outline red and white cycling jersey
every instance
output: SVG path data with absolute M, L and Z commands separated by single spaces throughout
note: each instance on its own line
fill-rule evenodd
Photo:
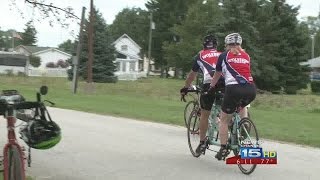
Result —
M 238 54 L 234 54 L 229 51 L 223 53 L 219 56 L 216 68 L 216 70 L 222 72 L 224 76 L 226 85 L 235 84 L 249 84 L 253 83 L 253 79 L 251 75 L 250 64 L 250 57 L 246 52 L 242 51 Z
M 221 53 L 214 49 L 209 49 L 205 50 L 201 50 L 195 58 L 195 59 L 192 70 L 196 72 L 200 70 L 200 68 L 203 74 L 203 84 L 210 83 L 213 75 L 215 71 L 217 62 L 218 62 L 218 57 L 219 57 Z

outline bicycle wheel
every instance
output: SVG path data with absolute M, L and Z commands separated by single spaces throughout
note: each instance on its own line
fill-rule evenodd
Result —
M 185 107 L 184 114 L 184 116 L 185 126 L 188 127 L 187 122 L 189 119 L 190 115 L 195 108 L 199 109 L 197 108 L 199 108 L 199 103 L 196 101 L 189 101 Z
M 21 156 L 20 157 L 20 152 L 18 148 L 17 147 L 13 145 L 8 148 L 8 152 L 7 156 L 8 160 L 8 169 L 4 171 L 8 173 L 7 174 L 8 180 L 25 180 L 23 164 L 23 160 Z
M 239 147 L 244 146 L 242 145 L 254 147 L 259 147 L 259 139 L 257 130 L 253 122 L 253 121 L 248 118 L 242 118 L 239 124 L 239 132 L 238 137 L 239 143 Z M 241 172 L 248 175 L 252 173 L 255 169 L 257 165 L 258 164 L 238 164 L 238 166 Z M 236 151 L 233 152 L 238 155 L 239 153 L 239 149 L 238 152 Z
M 200 141 L 199 126 L 200 121 L 200 117 L 197 115 L 199 111 L 193 110 L 189 118 L 187 129 L 188 143 L 190 151 L 194 157 L 199 157 L 201 154 L 196 153 L 196 149 Z

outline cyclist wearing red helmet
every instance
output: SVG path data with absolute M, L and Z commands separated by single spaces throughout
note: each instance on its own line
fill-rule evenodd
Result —
M 219 56 L 216 68 L 216 71 L 211 82 L 210 88 L 214 88 L 223 73 L 226 86 L 222 105 L 222 109 L 220 125 L 219 133 L 220 137 L 221 147 L 219 151 L 215 157 L 220 160 L 227 155 L 227 150 L 226 148 L 228 136 L 228 123 L 231 119 L 233 114 L 236 110 L 238 106 L 244 107 L 254 100 L 256 96 L 256 88 L 253 79 L 251 75 L 250 62 L 250 57 L 241 47 L 242 42 L 242 38 L 239 33 L 233 33 L 226 36 L 225 39 L 226 51 Z M 243 108 L 241 113 L 246 114 L 247 108 Z
M 210 83 L 213 75 L 215 71 L 218 58 L 221 53 L 216 50 L 217 44 L 217 39 L 212 35 L 208 35 L 204 37 L 203 48 L 195 57 L 194 62 L 192 69 L 187 78 L 185 82 L 185 86 L 180 90 L 181 95 L 185 95 L 188 89 L 195 78 L 196 78 L 198 71 L 202 72 L 203 76 L 203 80 L 202 89 L 203 92 L 207 92 L 210 87 Z M 210 93 L 206 94 L 201 94 L 200 99 L 201 112 L 200 123 L 200 143 L 196 151 L 197 154 L 203 153 L 206 149 L 206 134 L 208 127 L 208 120 L 211 110 L 215 97 L 214 93 Z M 224 90 L 224 79 L 221 77 L 216 85 L 215 90 Z

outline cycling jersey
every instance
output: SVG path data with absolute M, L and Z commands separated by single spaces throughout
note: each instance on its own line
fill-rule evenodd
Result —
M 225 83 L 226 85 L 237 84 L 251 84 L 253 83 L 253 79 L 251 75 L 250 66 L 250 58 L 248 54 L 246 52 L 242 51 L 238 54 L 237 55 L 229 52 L 229 51 L 223 53 L 219 56 L 216 68 L 216 70 L 223 73 L 225 79 Z
M 198 72 L 200 69 L 203 74 L 203 84 L 211 83 L 212 77 L 215 71 L 218 58 L 221 53 L 214 49 L 205 49 L 207 50 L 202 50 L 196 55 L 192 69 L 194 72 Z M 221 81 L 224 81 L 223 77 L 222 79 L 221 77 Z

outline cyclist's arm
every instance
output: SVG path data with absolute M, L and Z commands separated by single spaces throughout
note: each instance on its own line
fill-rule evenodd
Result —
M 215 86 L 220 78 L 222 74 L 222 67 L 223 57 L 225 56 L 220 55 L 218 59 L 217 65 L 216 66 L 216 70 L 213 76 L 213 80 L 212 78 L 210 86 L 212 87 L 216 87 Z
M 197 76 L 197 74 L 200 68 L 199 64 L 197 62 L 198 55 L 196 56 L 195 57 L 193 61 L 193 65 L 192 69 L 189 73 L 185 82 L 185 87 L 190 87 L 192 82 L 194 81 L 192 80 L 195 80 Z
M 197 72 L 194 72 L 192 69 L 189 73 L 185 82 L 185 87 L 190 87 L 191 85 L 191 84 L 196 77 L 197 76 Z

